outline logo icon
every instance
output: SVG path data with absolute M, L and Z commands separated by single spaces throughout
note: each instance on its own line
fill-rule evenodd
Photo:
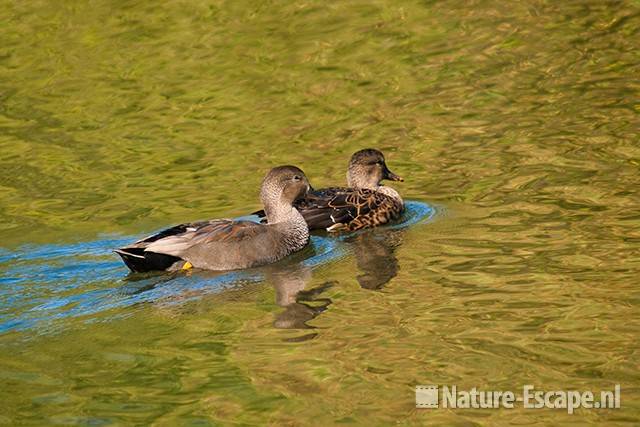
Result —
M 438 408 L 438 386 L 434 385 L 421 385 L 415 387 L 416 401 L 416 408 Z

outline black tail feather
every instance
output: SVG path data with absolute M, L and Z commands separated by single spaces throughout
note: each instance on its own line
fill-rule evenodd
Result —
M 144 251 L 144 248 L 122 248 L 115 251 L 123 260 L 127 267 L 134 272 L 164 271 L 168 269 L 181 259 L 177 257 L 169 255 Z

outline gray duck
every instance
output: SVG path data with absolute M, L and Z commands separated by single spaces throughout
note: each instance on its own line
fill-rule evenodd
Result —
M 381 185 L 381 180 L 404 181 L 401 177 L 390 171 L 386 164 L 383 153 L 375 149 L 364 149 L 353 154 L 348 165 L 347 178 L 348 187 L 332 187 L 309 191 L 307 196 L 296 201 L 294 205 L 300 212 L 306 221 L 310 230 L 345 231 L 354 231 L 360 229 L 382 225 L 399 218 L 404 209 L 403 199 L 397 191 L 390 187 Z M 264 211 L 257 211 L 256 215 L 264 216 Z
M 220 219 L 180 224 L 138 241 L 128 246 L 114 250 L 134 273 L 158 270 L 173 271 L 192 267 L 210 270 L 230 270 L 248 268 L 275 262 L 305 247 L 309 240 L 309 229 L 302 215 L 293 205 L 294 201 L 304 196 L 310 189 L 309 183 L 303 171 L 294 166 L 280 166 L 269 171 L 262 182 L 260 197 L 266 213 L 267 223 L 260 223 L 227 219 Z

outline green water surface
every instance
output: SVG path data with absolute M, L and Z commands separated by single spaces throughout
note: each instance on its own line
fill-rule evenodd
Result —
M 0 305 L 0 425 L 458 425 L 639 425 L 640 419 L 640 4 L 636 1 L 313 1 L 7 1 L 0 6 Z M 287 162 L 303 168 L 315 187 L 344 183 L 346 163 L 354 150 L 374 146 L 384 151 L 390 168 L 406 180 L 392 185 L 407 199 L 433 208 L 434 216 L 400 229 L 388 228 L 337 239 L 320 235 L 311 248 L 284 263 L 216 285 L 219 276 L 196 272 L 175 277 L 132 278 L 109 248 L 166 226 L 188 220 L 243 215 L 259 208 L 258 187 L 267 169 Z M 520 390 L 525 383 L 547 390 L 607 390 L 620 383 L 623 408 L 606 410 L 514 409 L 485 410 L 415 409 L 414 386 L 421 384 L 457 385 L 459 389 Z

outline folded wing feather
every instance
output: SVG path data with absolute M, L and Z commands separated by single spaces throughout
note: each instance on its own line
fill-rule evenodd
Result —
M 146 246 L 145 251 L 171 255 L 179 257 L 189 249 L 194 246 L 217 242 L 237 242 L 257 235 L 265 231 L 265 227 L 257 223 L 249 221 L 236 221 L 228 219 L 223 219 L 185 224 L 163 231 L 140 242 L 149 242 Z M 163 236 L 156 239 L 155 236 Z

